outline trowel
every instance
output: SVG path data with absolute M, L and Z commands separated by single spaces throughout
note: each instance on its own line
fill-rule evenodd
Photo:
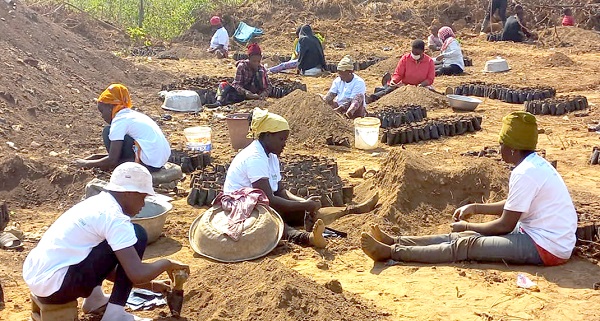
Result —
M 174 286 L 172 290 L 167 293 L 167 304 L 170 310 L 172 316 L 179 317 L 181 313 L 183 305 L 184 296 L 183 285 L 187 280 L 189 276 L 187 272 L 183 270 L 180 270 L 173 273 L 174 281 Z

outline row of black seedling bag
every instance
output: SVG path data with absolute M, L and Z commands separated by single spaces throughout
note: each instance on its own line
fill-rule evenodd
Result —
M 172 150 L 168 161 L 174 164 L 179 165 L 184 173 L 189 173 L 193 172 L 198 169 L 203 169 L 211 164 L 211 157 L 210 153 L 196 153 L 176 150 Z
M 492 99 L 497 99 L 507 103 L 521 104 L 527 101 L 547 99 L 555 96 L 556 90 L 550 87 L 528 88 L 519 89 L 499 84 L 473 83 L 465 83 L 454 88 L 454 94 L 458 95 L 484 97 Z
M 395 128 L 399 127 L 404 124 L 407 124 L 415 122 L 420 122 L 427 118 L 427 112 L 426 108 L 420 106 L 414 105 L 407 105 L 399 107 L 387 107 L 382 110 L 375 113 L 368 115 L 371 117 L 375 117 L 380 119 L 381 123 L 380 128 Z
M 404 125 L 398 128 L 384 130 L 383 134 L 380 141 L 390 146 L 401 144 L 405 144 L 416 143 L 420 141 L 425 141 L 434 139 L 438 139 L 444 136 L 451 137 L 481 130 L 482 116 L 463 116 L 451 119 L 435 119 L 414 124 Z
M 533 114 L 552 115 L 562 115 L 566 113 L 574 111 L 578 111 L 588 109 L 589 105 L 586 97 L 582 96 L 567 96 L 565 97 L 560 97 L 556 99 L 547 99 L 539 101 L 531 101 L 525 102 L 524 106 L 526 111 Z

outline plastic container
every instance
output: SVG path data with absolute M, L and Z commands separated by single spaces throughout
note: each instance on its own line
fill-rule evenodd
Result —
M 198 126 L 196 127 L 190 127 L 184 129 L 184 133 L 186 140 L 186 146 L 189 150 L 203 152 L 210 152 L 212 148 L 211 139 L 211 128 L 207 126 Z
M 201 102 L 199 94 L 197 92 L 189 90 L 174 90 L 166 93 L 164 102 L 162 106 L 163 109 L 172 111 L 181 112 L 197 112 L 201 111 Z
M 234 114 L 231 114 L 226 117 L 226 121 L 230 138 L 231 144 L 233 149 L 236 150 L 242 149 L 246 147 L 251 143 L 253 139 L 247 137 L 249 130 L 249 123 L 248 119 L 251 114 L 245 113 L 238 113 Z
M 164 227 L 167 215 L 167 213 L 173 208 L 172 204 L 165 202 L 155 202 L 146 200 L 144 206 L 137 215 L 132 218 L 131 222 L 141 225 L 146 230 L 148 237 L 148 244 L 155 242 L 160 236 Z
M 365 117 L 363 118 L 358 118 L 354 120 L 355 136 L 355 147 L 359 149 L 368 150 L 377 148 L 379 140 L 379 129 L 381 122 L 378 118 L 372 117 Z

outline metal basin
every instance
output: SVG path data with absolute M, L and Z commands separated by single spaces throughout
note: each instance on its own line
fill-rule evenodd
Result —
M 464 111 L 474 111 L 476 108 L 482 101 L 476 98 L 459 95 L 455 95 L 447 95 L 449 105 L 455 110 Z
M 131 222 L 142 226 L 146 230 L 148 237 L 148 244 L 155 242 L 161 234 L 165 224 L 167 214 L 173 207 L 171 203 L 165 202 L 158 202 L 151 200 L 146 200 L 145 205 L 138 214 L 131 219 Z

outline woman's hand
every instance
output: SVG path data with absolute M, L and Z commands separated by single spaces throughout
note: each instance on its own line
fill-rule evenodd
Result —
M 151 284 L 150 290 L 153 292 L 158 293 L 162 293 L 170 291 L 172 287 L 171 286 L 171 281 L 169 280 L 159 280 L 155 281 L 152 281 Z
M 452 223 L 450 224 L 452 232 L 459 233 L 459 232 L 463 232 L 468 230 L 468 222 L 464 221 L 457 221 L 459 222 Z
M 319 210 L 321 207 L 320 197 L 318 196 L 311 196 L 313 197 L 309 197 L 305 202 L 307 206 L 306 211 L 313 213 Z
M 468 204 L 456 209 L 453 215 L 453 218 L 455 222 L 466 220 L 472 216 L 474 214 L 476 214 L 476 204 Z
M 74 161 L 73 160 L 73 165 L 79 168 L 87 168 L 89 163 L 89 161 L 84 159 L 78 159 Z
M 438 62 L 439 62 L 443 61 L 443 57 L 444 59 L 443 55 L 440 55 L 438 56 L 434 59 Z
M 183 263 L 173 260 L 169 259 L 170 265 L 166 270 L 167 273 L 171 281 L 174 281 L 174 272 L 180 270 L 185 270 L 188 275 L 190 274 L 190 270 L 189 266 Z

